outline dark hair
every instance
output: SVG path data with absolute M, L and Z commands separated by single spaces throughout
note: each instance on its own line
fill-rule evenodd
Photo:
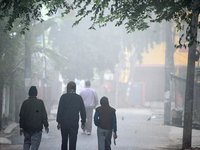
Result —
M 76 86 L 75 82 L 71 81 L 67 84 L 67 93 L 75 93 L 76 91 Z
M 36 86 L 31 86 L 28 93 L 30 97 L 31 96 L 37 96 L 38 93 L 37 90 Z
M 90 87 L 91 85 L 90 81 L 86 81 L 85 84 L 86 87 Z
M 109 102 L 107 97 L 103 96 L 100 100 L 100 104 L 103 105 L 109 105 Z

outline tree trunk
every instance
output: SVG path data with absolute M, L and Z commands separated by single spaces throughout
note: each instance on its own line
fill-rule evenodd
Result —
M 10 120 L 14 121 L 15 119 L 14 112 L 15 114 L 15 103 L 14 98 L 15 100 L 14 96 L 15 96 L 14 92 L 15 94 L 14 88 L 14 84 L 13 86 L 14 82 L 13 84 L 14 77 L 13 73 L 11 76 L 10 74 L 10 86 L 9 84 L 10 88 L 10 93 L 9 108 L 9 120 Z
M 28 89 L 31 85 L 31 54 L 30 43 L 29 45 L 30 41 L 30 35 L 28 34 L 28 30 L 25 34 L 25 70 L 24 74 L 25 78 L 25 86 L 27 91 Z
M 3 109 L 2 111 L 3 97 L 3 80 L 4 79 L 0 78 L 0 132 L 2 129 L 2 121 L 3 123 L 2 118 L 2 113 Z M 0 77 L 2 77 L 1 74 L 0 72 Z
M 192 130 L 192 126 L 193 108 L 193 102 L 194 86 L 194 82 L 195 64 L 195 60 L 196 48 L 197 32 L 198 16 L 198 12 L 193 9 L 192 16 L 190 34 L 190 39 L 192 39 L 194 40 L 192 44 L 189 48 L 188 60 L 187 71 L 186 86 L 185 99 L 184 116 L 184 120 L 183 135 L 182 148 L 190 148 L 191 146 Z M 192 7 L 197 6 L 197 5 L 199 2 L 198 0 L 194 0 L 194 6 Z

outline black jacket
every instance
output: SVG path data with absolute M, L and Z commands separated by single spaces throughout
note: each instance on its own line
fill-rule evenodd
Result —
M 46 128 L 47 127 L 49 126 L 48 121 L 46 110 L 43 101 L 41 99 L 37 99 L 37 97 L 33 96 L 32 96 L 23 102 L 23 103 L 21 107 L 20 114 L 19 113 L 20 119 L 19 124 L 20 122 L 20 128 L 22 128 L 26 131 L 38 132 L 43 130 L 43 124 Z
M 69 127 L 73 127 L 78 128 L 79 116 L 79 112 L 81 116 L 81 121 L 84 126 L 86 119 L 86 115 L 85 108 L 82 97 L 80 95 L 73 93 L 66 93 L 61 96 L 58 108 L 57 117 L 57 122 L 60 124 L 65 126 Z

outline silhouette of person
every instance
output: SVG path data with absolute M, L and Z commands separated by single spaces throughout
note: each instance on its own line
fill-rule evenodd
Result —
M 86 120 L 85 129 L 84 127 L 83 131 L 86 131 L 88 135 L 90 135 L 92 130 L 92 123 L 93 113 L 93 109 L 95 109 L 98 104 L 98 98 L 96 93 L 94 89 L 90 88 L 91 84 L 90 81 L 86 81 L 85 83 L 85 87 L 80 93 L 80 94 L 83 99 L 86 111 Z
M 109 102 L 107 97 L 103 96 L 100 101 L 101 106 L 96 108 L 95 114 L 94 117 L 94 122 L 97 127 L 98 145 L 98 150 L 111 150 L 111 146 L 110 148 L 111 143 L 112 133 L 112 129 L 114 132 L 114 139 L 118 138 L 117 137 L 117 123 L 115 109 L 109 106 Z
M 69 139 L 69 149 L 72 150 L 76 150 L 76 146 L 78 130 L 79 126 L 79 114 L 80 112 L 81 120 L 81 128 L 83 129 L 85 125 L 86 117 L 85 107 L 83 101 L 82 97 L 80 95 L 76 94 L 76 86 L 75 82 L 71 81 L 70 81 L 67 86 L 67 93 L 63 94 L 60 98 L 57 114 L 57 120 L 58 124 L 57 126 L 58 130 L 61 129 L 62 142 L 61 149 L 62 150 L 67 150 L 68 148 L 68 137 Z
M 20 130 L 20 135 L 24 134 L 24 140 L 23 149 L 25 150 L 29 150 L 31 147 L 31 150 L 38 150 L 41 141 L 42 133 L 43 126 L 44 126 L 47 133 L 49 132 L 49 130 L 48 125 L 49 127 L 47 113 L 45 107 L 45 106 L 42 100 L 37 98 L 37 90 L 35 86 L 31 86 L 28 93 L 29 94 L 29 98 L 23 102 L 21 107 L 19 117 L 20 115 L 20 122 L 19 120 Z

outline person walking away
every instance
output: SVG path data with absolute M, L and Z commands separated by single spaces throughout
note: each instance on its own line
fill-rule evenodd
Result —
M 35 86 L 31 86 L 28 93 L 29 94 L 29 98 L 23 102 L 21 107 L 19 116 L 20 118 L 19 124 L 20 126 L 20 135 L 24 134 L 24 139 L 23 150 L 29 150 L 31 147 L 31 150 L 38 150 L 41 140 L 42 134 L 43 125 L 44 126 L 47 133 L 49 132 L 49 130 L 48 125 L 49 127 L 47 113 L 45 107 L 45 106 L 42 100 L 37 98 L 37 89 Z
M 68 138 L 69 140 L 69 150 L 76 150 L 76 146 L 78 130 L 79 126 L 79 113 L 81 117 L 81 128 L 83 129 L 85 125 L 86 117 L 85 107 L 83 101 L 82 97 L 80 95 L 76 94 L 76 86 L 75 82 L 71 81 L 67 84 L 67 93 L 63 94 L 60 98 L 57 114 L 57 118 L 56 120 L 58 123 L 57 128 L 58 130 L 62 129 L 61 130 L 62 141 L 61 150 L 67 150 L 68 148 Z
M 116 139 L 117 137 L 117 128 L 116 111 L 115 109 L 109 106 L 109 102 L 107 97 L 103 96 L 100 101 L 101 106 L 96 108 L 96 109 L 94 117 L 94 122 L 97 127 L 98 146 L 98 150 L 111 150 L 111 145 L 112 131 L 114 131 L 114 135 L 113 138 Z
M 84 130 L 83 128 L 84 133 L 86 131 L 88 135 L 90 135 L 92 130 L 92 123 L 93 113 L 93 109 L 95 109 L 98 104 L 98 98 L 96 93 L 94 89 L 90 88 L 91 84 L 90 81 L 86 81 L 85 83 L 85 87 L 80 93 L 80 94 L 83 99 L 86 111 L 86 122 Z

